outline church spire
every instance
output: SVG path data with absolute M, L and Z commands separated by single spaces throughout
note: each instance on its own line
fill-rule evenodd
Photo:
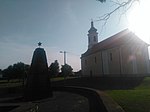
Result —
M 95 32 L 98 30 L 94 27 L 94 23 L 92 19 L 91 21 L 91 27 L 89 31 L 88 30 L 89 33 L 94 31 Z
M 94 26 L 93 20 L 91 20 L 91 27 L 89 31 L 88 32 L 88 49 L 92 48 L 93 46 L 94 45 L 98 43 L 98 35 L 97 30 Z
M 91 20 L 91 28 L 94 27 L 93 22 L 93 20 Z

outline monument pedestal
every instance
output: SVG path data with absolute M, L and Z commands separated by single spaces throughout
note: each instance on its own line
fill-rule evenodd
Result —
M 24 94 L 25 100 L 37 100 L 49 97 L 53 96 L 52 95 L 52 91 L 51 87 L 49 74 L 48 71 L 48 67 L 46 55 L 45 50 L 42 48 L 36 48 L 34 52 L 32 60 L 30 69 L 29 73 L 27 77 L 27 81 L 25 91 L 25 96 Z

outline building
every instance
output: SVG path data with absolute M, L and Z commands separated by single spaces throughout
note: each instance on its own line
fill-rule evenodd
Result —
M 0 79 L 3 78 L 2 70 L 0 68 Z
M 90 29 L 88 32 L 88 50 L 84 53 L 81 56 L 81 67 L 83 76 L 130 76 L 145 75 L 149 73 L 150 73 L 149 66 L 149 57 L 148 48 L 149 44 L 146 43 L 139 38 L 133 33 L 127 29 L 124 30 L 100 42 L 98 42 L 98 35 L 97 30 L 94 26 L 92 20 Z

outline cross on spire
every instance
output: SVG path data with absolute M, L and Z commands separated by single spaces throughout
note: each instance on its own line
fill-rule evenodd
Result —
M 91 27 L 94 27 L 93 23 L 93 19 L 91 19 Z
M 38 44 L 39 48 L 42 44 L 40 41 Z

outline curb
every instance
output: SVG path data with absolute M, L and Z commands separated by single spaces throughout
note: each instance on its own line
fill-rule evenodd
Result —
M 97 92 L 100 96 L 103 102 L 103 103 L 105 106 L 108 112 L 125 112 L 120 105 L 119 105 L 109 96 L 105 93 L 101 91 L 97 91 Z
M 103 102 L 99 96 L 99 94 L 93 89 L 81 87 L 69 86 L 56 86 L 58 87 L 53 87 L 53 90 L 56 91 L 64 91 L 74 93 L 79 94 L 85 97 L 89 100 L 89 112 L 108 112 L 103 103 Z
M 122 108 L 122 107 L 117 104 L 113 99 L 103 92 L 95 89 L 83 87 L 71 86 L 56 86 L 58 87 L 53 87 L 53 90 L 56 91 L 65 91 L 79 94 L 88 98 L 89 102 L 90 110 L 90 112 L 125 112 Z

